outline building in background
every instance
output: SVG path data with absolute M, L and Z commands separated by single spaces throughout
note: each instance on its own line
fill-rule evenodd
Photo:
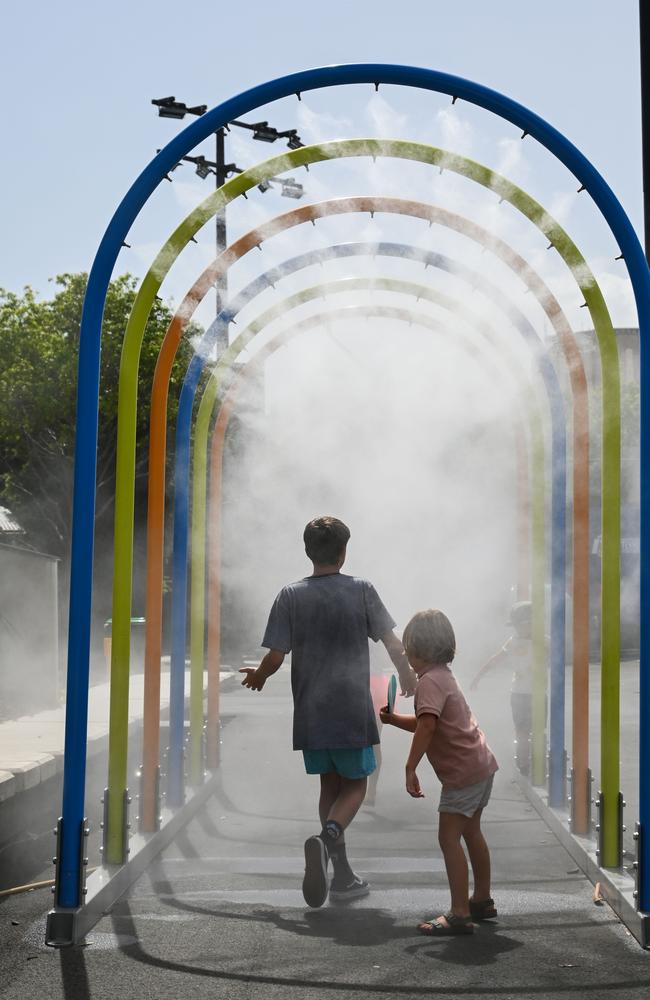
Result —
M 0 508 L 0 720 L 32 714 L 58 705 L 60 695 L 58 601 L 58 558 L 25 548 L 25 532 L 6 508 Z

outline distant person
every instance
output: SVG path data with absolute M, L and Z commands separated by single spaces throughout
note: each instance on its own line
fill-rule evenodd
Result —
M 513 670 L 511 685 L 511 709 L 515 734 L 515 762 L 519 770 L 524 776 L 528 776 L 530 771 L 530 751 L 532 735 L 532 685 L 533 663 L 532 622 L 532 605 L 530 601 L 521 601 L 512 605 L 508 624 L 512 626 L 513 631 L 504 644 L 480 669 L 470 685 L 470 690 L 475 690 L 483 676 L 496 667 L 506 664 Z
M 369 884 L 354 873 L 347 859 L 344 833 L 364 801 L 368 777 L 376 767 L 373 746 L 380 741 L 370 692 L 368 639 L 381 640 L 398 672 L 403 693 L 413 694 L 416 679 L 409 667 L 401 642 L 393 632 L 394 622 L 370 582 L 340 573 L 351 531 L 337 517 L 323 516 L 309 522 L 304 531 L 305 552 L 313 564 L 313 574 L 282 589 L 273 603 L 262 645 L 269 650 L 256 669 L 242 668 L 244 686 L 259 691 L 282 664 L 287 653 L 292 652 L 291 681 L 294 703 L 293 748 L 302 751 L 307 773 L 320 775 L 319 813 L 322 831 L 304 841 L 305 867 L 303 894 L 308 906 L 321 907 L 328 897 L 328 861 L 332 861 L 333 877 L 329 893 L 333 902 L 351 899 L 368 894 Z
M 453 627 L 442 611 L 432 609 L 419 612 L 408 623 L 402 637 L 409 663 L 417 675 L 414 715 L 402 715 L 381 710 L 382 722 L 414 734 L 406 765 L 406 790 L 414 798 L 423 798 L 416 770 L 425 753 L 442 786 L 439 804 L 439 843 L 443 854 L 451 895 L 451 906 L 446 914 L 424 920 L 417 926 L 420 933 L 434 937 L 472 934 L 475 921 L 496 918 L 497 911 L 491 895 L 491 866 L 489 850 L 480 826 L 481 815 L 490 798 L 494 776 L 499 767 L 477 723 L 449 666 L 455 657 L 456 643 Z M 460 838 L 465 841 L 472 869 L 474 885 L 473 896 L 469 897 L 468 866 Z
M 369 775 L 367 790 L 363 806 L 371 809 L 375 807 L 377 788 L 382 763 L 381 738 L 382 725 L 380 718 L 380 711 L 386 704 L 387 698 L 388 676 L 382 663 L 378 662 L 379 658 L 372 648 L 370 654 L 370 693 L 376 719 L 379 736 L 379 742 L 373 746 L 376 766 L 374 771 Z
M 380 742 L 373 747 L 375 755 L 376 767 L 372 774 L 368 776 L 368 784 L 366 796 L 363 803 L 364 808 L 375 809 L 377 789 L 382 766 L 382 760 L 381 737 L 383 725 L 380 716 L 381 709 L 386 706 L 388 693 L 388 682 L 392 673 L 385 661 L 385 656 L 383 652 L 370 647 L 370 691 L 378 729 Z

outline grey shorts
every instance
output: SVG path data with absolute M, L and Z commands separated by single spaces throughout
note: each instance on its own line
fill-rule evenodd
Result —
M 438 812 L 459 814 L 467 817 L 471 817 L 480 809 L 484 808 L 488 803 L 491 793 L 495 774 L 491 774 L 487 779 L 463 788 L 455 789 L 442 788 L 438 810 Z

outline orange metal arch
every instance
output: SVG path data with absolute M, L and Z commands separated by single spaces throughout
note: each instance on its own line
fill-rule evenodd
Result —
M 575 771 L 586 776 L 588 761 L 588 627 L 589 547 L 589 453 L 587 384 L 579 348 L 560 305 L 537 273 L 509 245 L 469 220 L 438 207 L 404 199 L 377 197 L 358 197 L 332 200 L 299 208 L 276 218 L 246 234 L 228 248 L 202 273 L 183 300 L 166 333 L 154 375 L 151 405 L 147 539 L 147 571 L 145 657 L 145 710 L 143 739 L 144 799 L 141 812 L 143 829 L 155 829 L 156 819 L 155 797 L 148 792 L 158 764 L 164 527 L 164 490 L 166 447 L 166 408 L 171 367 L 181 338 L 196 308 L 221 274 L 249 251 L 271 237 L 294 226 L 323 217 L 358 212 L 383 212 L 420 218 L 455 230 L 489 248 L 510 266 L 535 295 L 558 334 L 567 363 L 573 396 L 573 487 L 574 505 L 573 528 L 573 572 L 574 588 L 573 645 L 574 690 L 573 717 L 573 758 Z M 575 782 L 577 795 L 584 795 L 584 803 L 575 802 L 576 816 L 587 816 L 586 781 Z

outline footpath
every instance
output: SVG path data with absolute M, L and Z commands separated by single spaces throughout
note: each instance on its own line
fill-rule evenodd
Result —
M 61 706 L 54 709 L 0 723 L 0 802 L 36 787 L 63 771 L 65 706 Z M 108 743 L 110 685 L 105 683 L 90 687 L 88 713 L 88 754 L 90 758 L 107 751 Z M 130 728 L 142 721 L 144 679 L 141 673 L 130 678 L 129 717 Z M 169 672 L 161 675 L 161 710 L 167 709 L 169 702 Z
M 54 852 L 53 830 L 61 809 L 64 745 L 65 705 L 39 713 L 0 723 L 0 891 L 32 880 L 34 873 L 40 870 Z M 110 686 L 106 681 L 89 688 L 86 796 L 87 815 L 95 834 L 91 843 L 91 864 L 97 864 L 100 860 L 98 835 L 102 794 L 107 780 Z M 137 794 L 137 773 L 141 758 L 142 725 L 144 696 L 144 678 L 142 672 L 131 675 L 129 687 L 129 778 Z M 164 725 L 169 705 L 169 663 L 164 661 L 161 676 L 161 719 Z M 221 674 L 222 686 L 235 676 L 233 670 L 225 669 Z M 189 696 L 189 671 L 184 689 Z M 53 877 L 53 867 L 44 877 Z
M 416 922 L 448 908 L 448 890 L 436 833 L 438 786 L 429 770 L 420 768 L 425 800 L 410 800 L 404 789 L 403 769 L 408 738 L 393 728 L 383 731 L 383 759 L 375 808 L 364 807 L 348 833 L 348 852 L 357 871 L 371 882 L 371 894 L 344 907 L 329 903 L 317 911 L 305 907 L 301 892 L 304 839 L 319 829 L 316 814 L 317 780 L 304 774 L 299 754 L 291 751 L 291 703 L 288 674 L 284 667 L 259 694 L 229 684 L 221 702 L 225 719 L 219 791 L 90 932 L 84 945 L 55 951 L 44 946 L 45 917 L 50 903 L 42 889 L 1 901 L 0 979 L 6 1000 L 102 998 L 214 998 L 230 1000 L 331 1000 L 345 996 L 365 998 L 451 996 L 513 998 L 646 1000 L 650 989 L 650 952 L 643 951 L 608 906 L 595 904 L 593 887 L 523 794 L 511 769 L 511 734 L 507 703 L 485 712 L 485 727 L 501 765 L 483 822 L 493 861 L 493 893 L 499 912 L 498 921 L 479 925 L 473 936 L 432 940 L 416 934 Z

